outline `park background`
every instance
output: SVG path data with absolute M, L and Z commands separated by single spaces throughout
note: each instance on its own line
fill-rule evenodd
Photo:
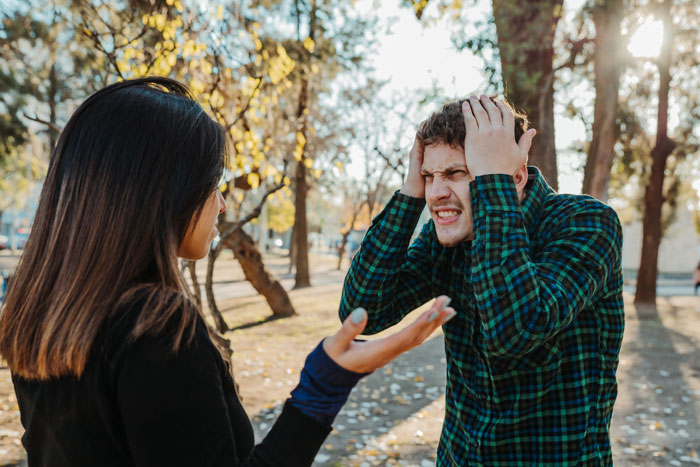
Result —
M 118 80 L 151 75 L 169 76 L 188 84 L 203 107 L 225 128 L 231 159 L 222 188 L 228 207 L 219 222 L 220 234 L 207 258 L 182 267 L 206 315 L 232 351 L 234 373 L 259 437 L 265 434 L 297 378 L 305 356 L 322 337 L 338 329 L 337 308 L 345 270 L 372 219 L 402 182 L 416 126 L 443 102 L 477 93 L 504 96 L 528 115 L 537 133 L 529 162 L 539 167 L 549 184 L 561 192 L 592 195 L 616 209 L 624 229 L 623 260 L 627 325 L 619 372 L 620 392 L 611 431 L 618 465 L 700 465 L 700 299 L 693 296 L 692 274 L 700 259 L 700 168 L 698 122 L 700 111 L 700 4 L 691 0 L 535 0 L 526 2 L 502 0 L 228 0 L 83 0 L 0 0 L 0 275 L 10 275 L 27 238 L 52 149 L 63 126 L 82 100 L 99 88 Z M 433 465 L 444 405 L 444 354 L 439 333 L 429 342 L 362 381 L 345 408 L 315 465 Z M 23 433 L 7 367 L 0 368 L 0 465 L 22 465 L 25 454 L 18 440 Z

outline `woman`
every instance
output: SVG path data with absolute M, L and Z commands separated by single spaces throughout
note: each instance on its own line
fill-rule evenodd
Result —
M 184 85 L 165 78 L 146 78 L 113 84 L 92 95 L 76 110 L 64 130 L 53 153 L 31 234 L 0 317 L 0 352 L 11 368 L 25 432 L 22 440 L 28 454 L 29 466 L 159 466 L 309 465 L 329 431 L 331 422 L 357 380 L 420 342 L 455 313 L 442 297 L 412 325 L 389 338 L 363 343 L 353 341 L 367 323 L 365 310 L 356 310 L 336 335 L 326 338 L 308 357 L 299 383 L 268 436 L 255 447 L 252 427 L 236 395 L 233 380 L 211 340 L 178 269 L 178 257 L 195 260 L 205 256 L 216 233 L 216 218 L 226 207 L 217 186 L 225 164 L 225 140 L 221 130 L 192 99 Z

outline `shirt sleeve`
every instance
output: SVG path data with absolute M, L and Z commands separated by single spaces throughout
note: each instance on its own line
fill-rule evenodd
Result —
M 397 192 L 382 211 L 373 221 L 358 252 L 355 256 L 345 280 L 340 304 L 339 315 L 342 321 L 357 307 L 365 307 L 369 318 L 364 334 L 375 334 L 397 323 L 408 313 L 433 297 L 431 281 L 431 246 L 429 223 L 425 225 L 415 241 L 410 245 L 412 236 L 425 204 L 424 200 L 407 196 Z
M 249 453 L 236 453 L 235 431 L 245 428 L 233 426 L 225 399 L 220 361 L 202 323 L 198 323 L 197 333 L 193 343 L 182 347 L 176 354 L 171 351 L 171 340 L 168 335 L 142 336 L 124 350 L 118 364 L 116 395 L 129 448 L 135 466 L 227 466 L 309 466 L 330 430 L 287 404 L 267 437 Z
M 289 403 L 310 417 L 328 426 L 332 424 L 336 416 L 347 400 L 352 390 L 360 379 L 370 373 L 358 373 L 344 368 L 337 364 L 326 352 L 321 341 L 317 346 L 307 357 L 304 367 L 301 372 L 300 381 L 297 387 L 292 391 Z
M 470 183 L 470 189 L 474 226 L 471 273 L 477 310 L 482 321 L 482 331 L 488 350 L 497 356 L 516 356 L 526 354 L 553 337 L 572 322 L 577 315 L 596 295 L 620 260 L 622 235 L 619 220 L 614 210 L 596 201 L 583 203 L 558 224 L 557 228 L 547 234 L 551 237 L 542 251 L 537 252 L 537 262 L 531 257 L 530 244 L 512 175 L 492 174 L 478 177 Z

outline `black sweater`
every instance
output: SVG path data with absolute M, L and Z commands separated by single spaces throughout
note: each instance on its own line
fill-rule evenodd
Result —
M 308 466 L 331 429 L 308 417 L 287 403 L 276 423 L 261 444 L 255 446 L 252 426 L 235 392 L 233 380 L 208 334 L 204 323 L 198 318 L 194 342 L 174 355 L 171 351 L 173 325 L 157 336 L 146 336 L 132 342 L 127 338 L 139 310 L 132 310 L 117 321 L 109 322 L 95 342 L 85 371 L 80 379 L 70 376 L 44 381 L 29 380 L 13 376 L 22 422 L 26 431 L 21 441 L 27 450 L 29 467 L 49 466 L 53 467 L 180 466 Z

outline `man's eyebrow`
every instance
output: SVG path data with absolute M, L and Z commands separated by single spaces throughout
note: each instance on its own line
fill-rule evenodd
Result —
M 449 172 L 457 170 L 463 170 L 468 171 L 468 169 L 466 165 L 462 164 L 457 164 L 455 165 L 451 165 L 447 167 L 442 170 L 433 171 L 433 172 L 430 171 L 424 167 L 421 167 L 421 174 L 431 174 L 435 172 Z

